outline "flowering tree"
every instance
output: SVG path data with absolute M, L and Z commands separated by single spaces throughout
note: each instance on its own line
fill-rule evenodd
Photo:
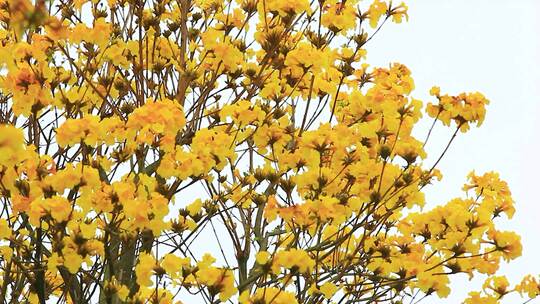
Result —
M 470 174 L 463 189 L 466 194 L 432 210 L 425 210 L 423 189 L 442 176 L 436 167 L 456 136 L 483 122 L 487 100 L 481 93 L 442 94 L 436 86 L 430 92 L 434 99 L 424 109 L 434 122 L 425 139 L 419 140 L 411 134 L 415 125 L 422 117 L 422 102 L 410 96 L 415 86 L 408 69 L 397 62 L 385 68 L 372 68 L 365 62 L 366 48 L 385 22 L 400 22 L 407 17 L 407 6 L 390 1 L 226 0 L 89 0 L 0 0 L 0 62 L 0 185 L 2 204 L 0 224 L 0 296 L 4 303 L 216 303 L 230 301 L 244 303 L 412 303 L 430 295 L 448 296 L 450 275 L 461 273 L 495 275 L 502 259 L 509 261 L 521 255 L 520 239 L 516 233 L 498 230 L 494 222 L 501 215 L 511 218 L 515 208 L 508 187 L 496 173 Z M 506 293 L 517 292 L 532 298 L 540 293 L 539 279 L 529 276 L 513 288 L 503 276 L 490 276 L 481 292 L 471 292 L 465 303 L 497 303 Z M 438 121 L 454 131 L 441 155 L 428 159 L 424 147 Z

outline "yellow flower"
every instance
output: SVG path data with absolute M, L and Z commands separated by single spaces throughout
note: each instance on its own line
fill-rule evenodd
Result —
M 76 252 L 74 248 L 68 247 L 66 249 L 62 250 L 63 260 L 63 265 L 67 268 L 69 272 L 73 274 L 77 273 L 83 262 L 83 257 L 82 257 Z
M 11 229 L 8 224 L 8 222 L 4 219 L 0 219 L 0 239 L 6 239 L 10 237 L 11 235 Z
M 377 27 L 377 26 L 382 15 L 386 14 L 388 8 L 386 3 L 379 0 L 375 0 L 370 6 L 369 8 L 369 12 L 370 26 L 373 28 Z
M 95 20 L 92 28 L 87 27 L 84 23 L 78 23 L 72 30 L 70 37 L 71 40 L 76 43 L 80 43 L 82 41 L 86 41 L 97 45 L 100 49 L 104 49 L 109 42 L 111 31 L 111 24 L 107 22 L 104 18 L 99 18 Z
M 98 141 L 100 135 L 97 130 L 100 130 L 100 125 L 99 118 L 95 116 L 86 116 L 80 119 L 69 119 L 60 126 L 57 130 L 57 136 L 56 136 L 58 144 L 61 146 L 73 145 L 82 141 L 90 145 L 96 145 Z M 103 136 L 106 134 L 101 134 Z
M 516 286 L 516 290 L 521 294 L 525 294 L 530 298 L 532 299 L 538 297 L 540 294 L 540 281 L 536 278 L 531 275 L 528 275 L 523 278 L 523 280 Z
M 155 140 L 159 139 L 163 146 L 162 148 L 168 151 L 173 149 L 175 137 L 180 130 L 184 127 L 186 120 L 182 108 L 178 103 L 168 99 L 164 99 L 153 102 L 149 101 L 143 106 L 138 108 L 130 114 L 126 127 L 129 134 L 139 143 L 152 144 Z
M 488 235 L 491 240 L 493 240 L 495 246 L 495 250 L 501 252 L 505 260 L 508 261 L 516 258 L 521 256 L 522 252 L 521 237 L 514 232 L 508 231 L 498 231 L 493 229 L 488 231 Z
M 470 292 L 468 297 L 464 302 L 464 304 L 498 304 L 500 303 L 497 298 L 498 297 L 491 296 L 489 295 L 484 297 L 478 292 Z
M 404 3 L 402 2 L 399 6 L 393 7 L 389 13 L 392 17 L 392 21 L 396 23 L 401 23 L 404 16 L 408 22 L 408 20 L 409 17 L 407 11 L 408 13 L 408 6 Z
M 285 16 L 290 13 L 295 14 L 299 14 L 303 12 L 312 12 L 308 0 L 302 0 L 291 2 L 292 1 L 274 0 L 269 0 L 265 3 L 267 10 L 272 11 L 277 11 L 280 16 Z M 262 6 L 262 3 L 258 3 L 258 5 Z M 264 10 L 259 10 L 262 11 Z
M 192 203 L 189 205 L 188 205 L 186 209 L 188 210 L 190 216 L 194 216 L 201 212 L 202 205 L 202 201 L 201 199 L 197 199 Z
M 215 294 L 219 294 L 219 299 L 223 302 L 227 301 L 231 297 L 238 292 L 237 291 L 234 281 L 234 276 L 231 270 L 212 267 L 207 267 L 200 270 L 195 274 L 199 282 L 209 287 L 212 287 L 211 292 Z
M 334 284 L 330 282 L 325 282 L 319 289 L 326 299 L 331 299 L 333 295 L 337 292 L 339 288 Z
M 509 283 L 506 277 L 502 276 L 493 276 L 489 278 L 484 282 L 483 287 L 484 291 L 487 289 L 491 290 L 496 293 L 499 298 L 503 297 L 506 294 L 510 292 L 509 287 Z
M 130 62 L 129 62 L 124 54 L 125 49 L 126 51 L 125 43 L 120 41 L 110 46 L 105 54 L 106 57 L 115 65 L 121 67 L 125 69 L 129 68 Z
M 53 219 L 59 222 L 67 221 L 72 211 L 72 205 L 65 197 L 55 196 L 49 199 L 46 199 L 42 202 L 44 209 L 50 213 Z
M 434 272 L 422 271 L 416 275 L 417 279 L 417 285 L 423 292 L 427 292 L 431 290 L 435 291 L 440 298 L 444 298 L 448 296 L 450 292 L 449 284 L 449 280 L 447 276 L 435 275 L 434 276 Z
M 141 253 L 137 264 L 135 267 L 135 271 L 137 283 L 142 286 L 150 286 L 153 284 L 151 278 L 154 273 L 153 271 L 156 265 L 156 261 L 152 255 L 147 253 Z
M 261 251 L 256 254 L 256 262 L 261 265 L 263 265 L 267 263 L 269 261 L 270 257 L 270 253 L 269 253 L 266 251 Z
M 182 268 L 190 265 L 190 259 L 189 257 L 185 258 L 181 258 L 173 254 L 168 254 L 163 257 L 161 262 L 160 264 L 163 269 L 174 278 L 181 276 L 182 272 Z
M 293 270 L 295 269 L 301 273 L 307 273 L 314 269 L 315 263 L 308 253 L 302 250 L 293 248 L 289 250 L 285 250 L 277 252 L 272 263 L 278 267 L 282 267 Z
M 334 4 L 325 4 L 325 12 L 322 16 L 321 20 L 321 24 L 334 31 L 341 31 L 345 32 L 350 29 L 353 29 L 356 25 L 356 10 L 355 8 L 357 1 L 339 1 Z
M 28 210 L 30 222 L 34 225 L 39 226 L 39 221 L 43 216 L 50 215 L 53 220 L 59 223 L 64 222 L 68 220 L 72 212 L 72 205 L 66 198 L 59 196 L 55 196 L 46 199 L 40 198 L 33 201 L 30 206 L 30 210 Z
M 25 154 L 24 137 L 21 129 L 16 128 L 10 125 L 2 125 L 0 128 L 0 163 L 6 167 L 13 166 L 25 159 Z
M 250 296 L 248 291 L 243 292 L 239 300 L 239 301 L 242 304 L 270 303 L 269 302 L 276 304 L 299 304 L 294 294 L 291 292 L 283 290 L 273 287 L 268 287 L 266 288 L 258 288 L 253 295 Z
M 430 89 L 429 94 L 432 96 L 439 96 L 440 94 L 440 87 L 436 86 L 434 86 Z

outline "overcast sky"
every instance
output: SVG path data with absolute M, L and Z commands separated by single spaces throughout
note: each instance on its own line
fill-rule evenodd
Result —
M 480 173 L 492 170 L 500 172 L 502 178 L 508 182 L 516 202 L 517 211 L 513 219 L 500 226 L 517 231 L 521 235 L 524 247 L 523 256 L 502 268 L 503 272 L 515 281 L 527 273 L 540 273 L 540 186 L 538 153 L 540 146 L 540 0 L 416 0 L 408 1 L 410 18 L 408 23 L 385 26 L 378 37 L 367 46 L 369 63 L 376 66 L 384 66 L 391 62 L 400 62 L 411 68 L 416 84 L 415 97 L 429 102 L 428 89 L 434 85 L 440 86 L 443 93 L 456 94 L 465 91 L 481 91 L 491 102 L 484 125 L 458 137 L 448 154 L 439 165 L 445 179 L 431 187 L 427 196 L 430 206 L 446 202 L 451 198 L 459 195 L 467 174 L 473 169 Z M 423 302 L 436 303 L 460 303 L 469 291 L 481 289 L 481 281 L 468 282 L 466 275 L 453 280 L 452 296 L 440 302 L 429 300 Z M 440 125 L 427 149 L 432 160 L 438 155 L 451 135 Z

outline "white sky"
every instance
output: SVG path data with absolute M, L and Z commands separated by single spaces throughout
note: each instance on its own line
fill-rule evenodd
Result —
M 428 207 L 446 202 L 453 197 L 461 195 L 461 187 L 468 173 L 473 169 L 480 173 L 492 170 L 500 172 L 502 178 L 508 182 L 516 202 L 517 211 L 513 219 L 500 226 L 517 232 L 521 235 L 524 248 L 522 257 L 503 267 L 502 272 L 515 282 L 526 273 L 540 274 L 540 203 L 537 192 L 540 187 L 538 152 L 540 148 L 540 29 L 540 0 L 411 0 L 406 2 L 409 6 L 409 22 L 399 25 L 387 24 L 368 46 L 368 63 L 377 66 L 385 66 L 390 62 L 400 62 L 411 68 L 416 84 L 414 96 L 426 102 L 430 101 L 429 88 L 434 85 L 440 86 L 443 93 L 455 94 L 465 91 L 481 91 L 491 102 L 484 125 L 458 137 L 439 167 L 443 171 L 444 179 L 430 188 L 428 195 Z M 481 282 L 474 280 L 470 283 L 465 275 L 453 280 L 451 297 L 439 302 L 428 298 L 421 303 L 460 303 L 469 291 L 481 289 Z M 433 162 L 451 136 L 440 124 L 427 148 Z

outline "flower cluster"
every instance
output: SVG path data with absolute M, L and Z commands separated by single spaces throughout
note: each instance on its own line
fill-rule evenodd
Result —
M 490 102 L 482 94 L 477 92 L 473 93 L 463 93 L 456 96 L 440 95 L 440 89 L 437 87 L 433 87 L 430 91 L 431 95 L 436 96 L 439 101 L 440 102 L 436 105 L 428 103 L 426 110 L 429 116 L 433 117 L 441 121 L 446 125 L 449 126 L 451 122 L 454 122 L 463 133 L 470 129 L 469 123 L 476 123 L 476 126 L 480 126 L 483 122 L 485 117 L 486 110 L 485 106 Z

